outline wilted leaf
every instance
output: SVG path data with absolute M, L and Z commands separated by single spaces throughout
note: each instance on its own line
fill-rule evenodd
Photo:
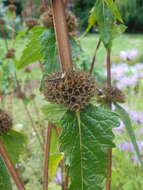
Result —
M 60 150 L 65 153 L 66 157 L 67 155 L 70 163 L 69 174 L 71 178 L 71 184 L 69 189 L 72 190 L 89 190 L 87 189 L 94 190 L 99 190 L 103 189 L 102 186 L 103 179 L 106 177 L 107 165 L 107 149 L 115 146 L 113 142 L 114 136 L 112 132 L 112 128 L 117 126 L 119 124 L 118 119 L 116 114 L 104 109 L 100 107 L 95 107 L 91 105 L 79 113 L 80 115 L 77 117 L 76 113 L 69 111 L 65 114 L 61 122 L 61 124 L 63 127 L 62 133 L 60 139 L 61 145 Z
M 0 190 L 12 190 L 12 187 L 9 174 L 8 173 L 7 169 L 4 162 L 2 158 L 0 156 Z
M 139 161 L 140 161 L 140 162 L 143 166 L 143 163 L 139 149 L 136 139 L 136 138 L 133 127 L 132 128 L 132 124 L 130 118 L 128 114 L 120 105 L 116 103 L 115 106 L 116 106 L 116 110 L 115 110 L 119 115 L 121 119 L 125 125 L 127 131 L 132 143 L 134 148 Z
M 20 155 L 23 151 L 25 147 L 26 143 L 26 138 L 27 140 L 26 136 L 21 133 L 18 132 L 13 130 L 11 130 L 6 134 L 4 134 L 0 136 L 1 139 L 2 137 L 2 140 L 7 151 L 11 159 L 14 164 L 18 163 L 18 160 Z

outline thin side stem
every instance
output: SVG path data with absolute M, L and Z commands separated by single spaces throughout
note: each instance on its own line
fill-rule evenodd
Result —
M 40 145 L 43 151 L 43 143 L 42 142 L 39 134 L 36 127 L 32 117 L 26 103 L 25 102 L 23 98 L 22 97 L 22 102 L 24 106 L 26 112 L 30 122 L 31 122 L 31 125 L 35 133 Z M 21 92 L 21 86 L 18 79 L 16 72 L 15 74 L 15 78 L 17 85 L 18 91 Z
M 107 175 L 106 186 L 106 190 L 111 190 L 111 184 L 112 168 L 112 149 L 108 149 L 108 155 L 107 170 Z M 107 50 L 107 87 L 111 87 L 111 50 L 109 47 Z M 111 103 L 109 103 L 109 107 L 111 110 Z
M 69 178 L 67 174 L 67 167 L 65 165 L 64 169 L 65 167 L 65 172 L 64 185 L 64 190 L 68 190 Z
M 94 64 L 95 66 L 97 52 L 99 48 L 101 43 L 101 39 L 98 40 L 100 41 L 98 41 L 96 49 L 93 57 L 91 66 L 89 74 L 90 73 L 91 75 L 94 69 Z
M 2 26 L 1 30 L 3 39 L 4 39 L 6 49 L 8 52 L 9 47 L 8 49 L 8 44 L 6 36 L 6 34 L 4 26 Z
M 50 148 L 51 140 L 52 130 L 53 124 L 49 123 L 48 126 L 46 138 L 45 151 L 44 156 L 45 154 L 44 158 L 45 158 L 44 162 L 44 166 L 43 181 L 43 190 L 48 190 L 49 174 L 49 168 L 50 152 Z
M 17 171 L 13 165 L 11 160 L 9 156 L 6 151 L 2 141 L 1 140 L 0 138 L 0 154 L 2 157 L 7 167 L 9 172 L 15 183 L 18 189 L 19 190 L 25 190 L 24 184 L 23 183 Z

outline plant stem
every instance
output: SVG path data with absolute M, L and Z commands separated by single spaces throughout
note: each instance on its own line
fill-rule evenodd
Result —
M 62 69 L 63 72 L 68 71 L 73 69 L 71 53 L 71 51 L 68 36 L 68 31 L 66 21 L 65 12 L 64 8 L 65 8 L 63 1 L 64 0 L 53 0 L 52 2 L 52 6 L 54 21 L 54 25 L 56 36 L 58 47 L 59 54 L 60 60 L 61 65 Z
M 24 106 L 26 112 L 30 122 L 31 122 L 31 125 L 33 129 L 36 134 L 36 136 L 43 151 L 43 144 L 40 137 L 39 133 L 36 128 L 35 124 L 29 110 L 26 103 L 25 102 L 23 98 L 22 97 L 22 102 Z M 21 88 L 16 72 L 15 74 L 15 78 L 17 85 L 18 90 L 21 94 Z
M 24 184 L 23 183 L 17 171 L 13 165 L 11 159 L 10 160 L 9 156 L 6 151 L 2 141 L 1 140 L 0 138 L 0 153 L 8 169 L 10 174 L 14 181 L 18 189 L 19 190 L 25 190 Z
M 1 30 L 2 34 L 5 44 L 5 45 L 7 52 L 9 48 L 8 47 L 7 39 L 6 38 L 6 34 L 4 26 L 2 26 Z
M 65 172 L 64 185 L 64 190 L 68 190 L 69 178 L 67 175 L 67 167 L 65 165 L 64 169 L 65 167 Z
M 45 154 L 44 158 L 45 158 L 44 163 L 44 167 L 43 182 L 43 190 L 48 190 L 49 174 L 49 168 L 50 152 L 50 148 L 51 140 L 52 130 L 53 124 L 49 123 L 48 126 L 46 138 L 45 151 L 44 156 Z
M 101 43 L 101 39 L 98 40 L 100 41 L 98 41 L 96 49 L 93 57 L 91 66 L 89 74 L 90 73 L 91 75 L 94 69 L 94 67 L 96 60 L 96 55 Z
M 106 186 L 106 190 L 111 190 L 111 184 L 112 168 L 112 149 L 108 149 L 108 155 L 107 170 L 107 175 Z M 107 87 L 111 87 L 111 50 L 109 47 L 107 50 Z M 109 107 L 111 110 L 111 103 L 109 103 Z

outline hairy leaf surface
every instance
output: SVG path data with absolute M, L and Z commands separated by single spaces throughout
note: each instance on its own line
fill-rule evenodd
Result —
M 23 151 L 25 147 L 27 139 L 26 136 L 21 133 L 18 132 L 13 130 L 11 130 L 6 134 L 4 134 L 0 136 L 1 139 L 2 137 L 2 140 L 7 151 L 11 159 L 14 164 L 18 163 L 18 160 L 20 155 Z
M 91 105 L 79 113 L 79 115 L 73 112 L 69 111 L 66 113 L 61 122 L 62 127 L 63 125 L 63 130 L 60 138 L 61 144 L 60 150 L 65 153 L 68 158 L 70 164 L 69 173 L 71 180 L 70 190 L 102 190 L 102 184 L 103 180 L 106 176 L 107 164 L 107 149 L 115 146 L 113 142 L 114 136 L 113 131 L 112 133 L 112 128 L 117 126 L 119 123 L 116 114 L 104 109 L 100 107 L 95 107 Z
M 9 174 L 8 173 L 7 169 L 4 162 L 2 158 L 0 156 L 0 190 L 12 190 L 12 187 Z

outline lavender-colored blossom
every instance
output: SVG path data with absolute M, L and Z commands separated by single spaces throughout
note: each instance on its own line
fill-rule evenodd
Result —
M 62 184 L 62 175 L 60 170 L 58 171 L 57 171 L 55 179 L 55 182 L 58 184 Z
M 130 49 L 132 50 L 124 51 L 120 51 L 120 58 L 124 60 L 124 61 L 129 60 L 131 60 L 135 58 L 138 54 L 138 53 L 137 49 Z
M 136 130 L 136 134 L 142 135 L 143 133 L 143 128 L 138 129 Z
M 129 111 L 129 114 L 132 120 L 139 124 L 143 124 L 143 112 L 137 111 Z
M 128 142 L 126 141 L 117 145 L 119 149 L 123 150 L 121 151 L 130 152 L 134 152 L 134 148 L 131 142 Z M 139 151 L 142 152 L 143 150 L 143 141 L 139 141 L 137 142 L 139 149 Z
M 128 86 L 136 85 L 138 81 L 138 74 L 137 76 L 136 74 L 131 76 L 127 77 L 129 76 L 125 77 L 127 76 L 121 78 L 120 81 L 117 82 L 116 86 L 121 89 L 122 88 L 124 88 Z

